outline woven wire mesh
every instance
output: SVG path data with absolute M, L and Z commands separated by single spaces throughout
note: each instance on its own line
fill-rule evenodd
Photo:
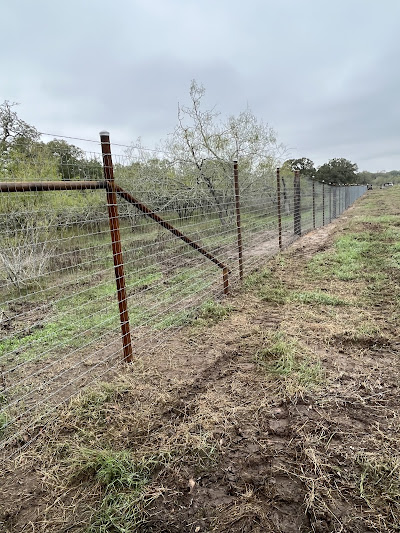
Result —
M 3 186 L 0 198 L 0 435 L 3 447 L 28 442 L 40 432 L 45 420 L 72 396 L 94 381 L 104 379 L 123 359 L 118 305 L 105 190 L 90 190 L 87 183 L 104 180 L 100 152 L 87 152 L 75 158 L 61 151 L 58 158 L 50 160 L 36 147 L 2 170 L 1 183 L 29 182 L 33 185 L 27 192 L 10 192 Z M 206 301 L 223 296 L 223 278 L 220 266 L 147 216 L 139 208 L 118 197 L 120 230 L 131 333 L 135 357 L 152 348 L 194 318 Z M 231 287 L 238 279 L 237 215 L 232 162 L 206 161 L 200 169 L 187 162 L 177 162 L 161 154 L 131 150 L 127 153 L 113 155 L 115 180 L 117 184 L 203 249 L 218 262 L 229 267 Z M 278 250 L 277 187 L 275 170 L 251 171 L 239 161 L 239 184 L 244 267 L 246 274 Z M 301 177 L 300 219 L 302 233 L 330 222 L 365 192 L 365 187 L 332 187 Z M 294 233 L 294 180 L 287 176 L 281 178 L 282 243 L 286 246 L 299 236 Z M 81 182 L 81 189 L 45 191 L 34 185 L 39 181 Z

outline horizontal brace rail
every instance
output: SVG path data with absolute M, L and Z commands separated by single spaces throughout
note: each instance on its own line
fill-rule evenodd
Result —
M 0 192 L 30 192 L 53 191 L 71 190 L 106 189 L 107 181 L 49 181 L 47 182 L 0 182 Z
M 227 265 L 221 262 L 197 243 L 188 237 L 179 230 L 163 219 L 148 207 L 139 201 L 121 187 L 116 184 L 115 189 L 118 195 L 133 205 L 143 213 L 150 218 L 182 240 L 187 244 L 196 250 L 215 264 L 222 269 L 228 269 Z

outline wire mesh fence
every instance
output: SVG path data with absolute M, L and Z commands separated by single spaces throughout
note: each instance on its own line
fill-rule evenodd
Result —
M 241 277 L 241 268 L 246 273 L 306 232 L 330 223 L 367 190 L 364 186 L 330 186 L 304 177 L 281 175 L 270 169 L 256 174 L 240 162 L 207 160 L 200 170 L 189 162 L 175 161 L 162 154 L 132 150 L 106 158 L 102 152 L 87 153 L 78 161 L 61 150 L 57 162 L 44 157 L 42 151 L 32 148 L 28 155 L 2 169 L 0 187 L 0 446 L 12 451 L 39 435 L 46 421 L 63 403 L 95 380 L 102 379 L 124 360 L 129 360 L 128 342 L 133 348 L 133 359 L 165 339 L 188 321 L 212 298 L 221 298 Z

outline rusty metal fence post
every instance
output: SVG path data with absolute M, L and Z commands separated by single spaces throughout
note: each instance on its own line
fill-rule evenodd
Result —
M 333 186 L 333 215 L 332 213 L 333 218 L 336 218 L 337 216 L 337 187 L 335 186 Z
M 282 227 L 281 206 L 281 201 L 280 180 L 280 169 L 278 168 L 276 169 L 277 185 L 277 205 L 278 227 L 278 235 L 279 249 L 282 250 Z
M 116 284 L 120 318 L 123 346 L 124 361 L 128 362 L 132 362 L 132 349 L 126 291 L 123 259 L 121 243 L 119 219 L 117 200 L 111 151 L 110 141 L 108 132 L 102 131 L 100 135 L 102 151 L 104 176 L 106 181 L 107 203 L 113 255 Z
M 300 175 L 297 169 L 294 173 L 294 234 L 300 236 L 301 236 L 301 202 L 300 179 Z
M 238 161 L 234 159 L 233 163 L 234 173 L 234 182 L 235 204 L 236 219 L 237 233 L 238 255 L 239 269 L 239 276 L 241 282 L 243 279 L 243 253 L 242 238 L 241 229 L 240 206 L 240 195 L 239 184 L 238 165 Z
M 322 226 L 326 225 L 325 224 L 325 185 L 323 181 L 322 183 Z
M 312 186 L 312 205 L 313 223 L 313 229 L 317 228 L 316 227 L 316 218 L 315 193 L 315 183 L 313 179 Z

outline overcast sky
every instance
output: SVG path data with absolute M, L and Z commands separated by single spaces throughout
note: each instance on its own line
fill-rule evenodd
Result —
M 108 129 L 114 143 L 129 144 L 140 136 L 144 145 L 152 147 L 174 129 L 177 119 L 177 104 L 187 102 L 190 83 L 194 78 L 207 89 L 207 105 L 216 107 L 224 115 L 237 114 L 248 105 L 256 116 L 275 129 L 281 142 L 289 147 L 291 157 L 310 157 L 318 166 L 334 157 L 344 157 L 358 164 L 360 170 L 400 170 L 400 0 L 142 0 L 1 0 L 2 29 L 0 99 L 19 102 L 18 115 L 40 131 L 97 140 L 99 130 Z

